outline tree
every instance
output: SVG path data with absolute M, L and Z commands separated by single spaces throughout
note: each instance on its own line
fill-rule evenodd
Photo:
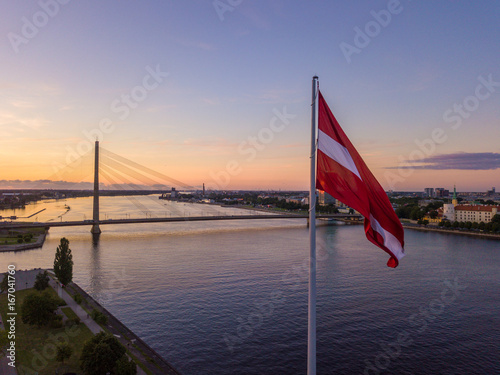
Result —
M 52 298 L 47 292 L 42 294 L 36 293 L 31 293 L 25 298 L 21 308 L 21 315 L 23 323 L 31 325 L 43 326 L 49 323 L 54 318 L 54 312 L 57 308 L 57 301 Z
M 491 221 L 493 223 L 499 223 L 500 225 L 500 214 L 495 214 L 497 215 L 494 215 Z
M 434 219 L 438 217 L 438 212 L 435 210 L 434 210 L 430 212 L 430 218 Z
M 64 364 L 64 360 L 69 359 L 71 356 L 73 351 L 71 347 L 66 343 L 62 343 L 57 346 L 57 349 L 56 360 Z
M 47 270 L 46 270 L 42 273 L 38 273 L 35 279 L 34 288 L 39 291 L 41 291 L 45 289 L 49 286 L 49 278 Z
M 54 272 L 56 276 L 63 285 L 67 285 L 72 281 L 73 271 L 73 262 L 72 258 L 71 249 L 69 249 L 69 241 L 65 238 L 60 239 L 60 244 L 57 248 L 54 263 Z
M 106 373 L 117 374 L 117 366 L 120 359 L 125 356 L 126 350 L 125 348 L 113 335 L 102 332 L 100 332 L 85 343 L 82 352 L 80 359 L 80 365 L 84 373 L 88 375 L 105 375 Z
M 137 373 L 137 367 L 134 361 L 129 359 L 124 355 L 116 362 L 115 373 L 117 375 L 136 375 Z

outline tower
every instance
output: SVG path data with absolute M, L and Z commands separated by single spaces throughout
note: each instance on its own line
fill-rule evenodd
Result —
M 458 202 L 456 194 L 456 185 L 454 185 L 454 191 L 452 199 L 452 203 L 455 208 L 458 204 Z
M 95 155 L 94 178 L 94 185 L 93 208 L 93 223 L 91 233 L 96 234 L 100 234 L 101 232 L 99 225 L 99 141 L 95 140 Z

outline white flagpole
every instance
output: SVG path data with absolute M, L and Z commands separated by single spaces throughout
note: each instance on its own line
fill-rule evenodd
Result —
M 316 375 L 316 220 L 315 216 L 316 206 L 316 139 L 317 113 L 318 81 L 318 76 L 314 76 L 312 83 L 312 105 L 311 128 L 311 173 L 309 203 L 309 223 L 310 245 L 309 280 L 308 315 L 308 348 L 307 371 L 307 375 Z

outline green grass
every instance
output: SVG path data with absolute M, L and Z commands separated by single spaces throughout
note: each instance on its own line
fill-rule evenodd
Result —
M 68 319 L 71 319 L 78 318 L 78 317 L 74 311 L 69 307 L 65 307 L 67 308 L 61 308 L 61 311 L 66 315 Z
M 27 295 L 35 291 L 34 288 L 16 292 L 16 310 L 18 314 L 16 318 L 16 364 L 19 375 L 31 375 L 35 373 L 33 370 L 37 371 L 41 375 L 53 375 L 58 368 L 59 374 L 70 372 L 81 373 L 79 365 L 79 359 L 84 343 L 94 335 L 90 331 L 84 324 L 80 324 L 72 329 L 64 327 L 56 329 L 48 327 L 39 327 L 27 325 L 22 323 L 21 314 L 21 306 L 24 299 Z M 58 339 L 62 342 L 66 339 L 73 350 L 72 356 L 62 365 L 55 360 L 55 345 Z M 3 293 L 0 297 L 0 313 L 5 324 L 7 317 L 7 295 Z M 56 292 L 51 288 L 46 289 L 56 298 Z

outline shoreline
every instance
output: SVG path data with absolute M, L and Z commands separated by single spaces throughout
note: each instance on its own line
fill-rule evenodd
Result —
M 438 228 L 428 227 L 422 227 L 409 225 L 402 223 L 404 229 L 411 229 L 419 231 L 434 232 L 449 234 L 462 235 L 481 238 L 486 239 L 500 240 L 500 234 L 483 233 L 479 232 L 465 231 L 449 229 Z
M 41 248 L 42 247 L 44 243 L 49 230 L 48 228 L 45 228 L 45 231 L 39 235 L 38 236 L 36 241 L 32 243 L 24 244 L 4 245 L 0 245 L 0 252 L 20 251 L 32 249 Z

